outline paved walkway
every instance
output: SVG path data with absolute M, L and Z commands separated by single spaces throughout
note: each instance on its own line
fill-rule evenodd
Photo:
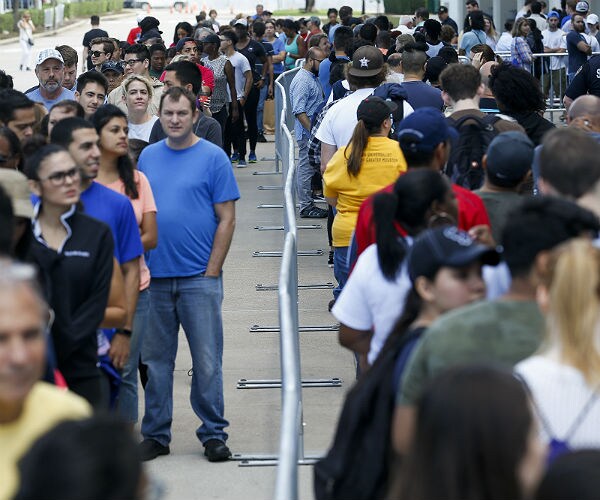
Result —
M 273 161 L 261 161 L 244 169 L 234 169 L 243 196 L 236 206 L 237 222 L 234 240 L 224 268 L 225 298 L 223 308 L 225 334 L 224 377 L 226 416 L 230 422 L 228 443 L 234 454 L 275 454 L 278 449 L 281 402 L 280 389 L 263 389 L 241 390 L 236 388 L 239 379 L 280 379 L 279 340 L 277 333 L 249 333 L 250 326 L 278 326 L 277 291 L 255 291 L 256 284 L 271 285 L 277 284 L 281 258 L 253 258 L 253 251 L 282 250 L 283 231 L 257 231 L 254 226 L 282 225 L 282 209 L 257 209 L 261 203 L 282 203 L 282 190 L 257 190 L 258 185 L 281 185 L 281 175 L 253 175 L 254 171 L 273 171 Z M 148 470 L 166 485 L 166 499 L 267 499 L 272 497 L 276 472 L 276 467 L 240 467 L 237 461 L 212 465 L 202 456 L 203 448 L 193 433 L 199 423 L 189 405 L 190 378 L 187 374 L 191 362 L 185 337 L 180 331 L 180 344 L 175 373 L 173 437 L 171 455 L 148 462 Z M 353 356 L 337 344 L 337 332 L 301 332 L 302 377 L 310 379 L 340 377 L 343 381 L 342 388 L 308 388 L 303 391 L 306 454 L 321 453 L 329 446 L 343 397 L 354 376 Z M 327 265 L 326 221 L 299 219 L 298 224 L 321 224 L 321 230 L 299 230 L 299 250 L 323 249 L 324 255 L 316 257 L 299 257 L 299 283 L 320 283 L 333 282 L 333 272 Z M 327 304 L 331 297 L 331 290 L 300 290 L 299 295 L 300 325 L 331 325 L 336 322 L 327 310 Z M 299 471 L 300 499 L 312 498 L 312 467 L 302 466 Z M 259 158 L 273 156 L 274 143 L 259 144 L 257 152 Z

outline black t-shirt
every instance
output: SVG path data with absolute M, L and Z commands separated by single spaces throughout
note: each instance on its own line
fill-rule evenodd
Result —
M 274 50 L 272 44 L 268 42 L 263 41 L 261 42 L 262 44 L 264 49 L 267 56 L 268 57 L 272 57 L 274 54 Z M 262 75 L 263 63 L 258 60 L 257 59 L 256 66 L 256 72 L 260 75 Z M 268 79 L 268 74 L 266 76 Z
M 90 43 L 94 38 L 103 37 L 108 37 L 108 33 L 106 31 L 99 28 L 94 28 L 86 33 L 85 34 L 83 40 L 82 45 L 90 50 Z M 88 52 L 87 67 L 89 70 L 93 67 L 91 59 L 91 54 L 90 56 Z
M 573 100 L 582 95 L 589 94 L 600 97 L 600 55 L 592 56 L 587 62 L 585 62 L 569 85 L 566 91 L 566 95 Z
M 256 82 L 261 79 L 262 75 L 256 68 L 257 63 L 262 64 L 262 58 L 267 56 L 267 54 L 262 44 L 253 40 L 249 40 L 248 44 L 242 49 L 238 49 L 236 46 L 236 50 L 247 58 L 251 68 L 253 76 L 254 82 Z

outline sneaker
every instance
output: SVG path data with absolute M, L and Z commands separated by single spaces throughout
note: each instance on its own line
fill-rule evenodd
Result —
M 239 160 L 239 153 L 235 152 L 231 155 L 230 159 L 232 163 L 237 163 Z
M 336 301 L 335 297 L 334 299 L 330 300 L 328 304 L 328 311 L 331 312 L 336 302 Z
M 247 164 L 245 160 L 244 159 L 240 159 L 237 163 L 237 168 L 246 168 L 247 166 Z
M 220 440 L 216 439 L 211 439 L 204 443 L 204 447 L 205 449 L 204 454 L 210 462 L 217 462 L 224 461 L 228 460 L 231 456 L 231 452 L 224 442 Z
M 328 266 L 331 268 L 335 267 L 334 266 L 334 251 L 330 250 L 329 252 L 328 259 Z
M 139 445 L 140 455 L 142 461 L 149 461 L 154 459 L 161 455 L 166 455 L 170 454 L 170 449 L 168 445 L 166 446 L 161 445 L 159 442 L 153 439 L 146 439 Z
M 314 206 L 305 209 L 300 212 L 300 218 L 328 218 L 328 210 L 324 209 Z
M 251 163 L 255 163 L 257 162 L 257 158 L 255 152 L 253 151 L 251 151 L 248 156 L 248 162 Z
M 260 143 L 266 143 L 268 142 L 263 133 L 259 133 L 257 137 L 257 142 Z

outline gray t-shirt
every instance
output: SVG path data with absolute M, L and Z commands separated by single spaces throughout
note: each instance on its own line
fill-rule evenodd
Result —
M 415 405 L 424 390 L 434 377 L 446 369 L 457 365 L 471 363 L 493 363 L 512 367 L 520 361 L 532 355 L 538 348 L 541 342 L 543 333 L 543 317 L 535 301 L 510 301 L 497 300 L 479 302 L 452 311 L 442 316 L 429 327 L 415 349 L 406 367 L 397 397 L 397 405 Z
M 508 215 L 524 198 L 515 192 L 484 192 L 479 190 L 475 192 L 483 201 L 489 217 L 493 237 L 496 243 L 501 243 L 501 235 L 508 218 Z

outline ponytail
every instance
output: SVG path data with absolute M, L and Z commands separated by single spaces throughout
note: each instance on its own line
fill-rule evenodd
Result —
M 404 242 L 399 240 L 395 225 L 396 214 L 398 210 L 398 198 L 395 192 L 387 194 L 380 194 L 376 195 L 373 202 L 374 218 L 376 222 L 376 236 L 377 250 L 379 265 L 385 278 L 389 281 L 393 281 L 396 275 L 398 269 L 406 254 L 406 248 Z
M 410 327 L 416 320 L 420 314 L 423 306 L 423 300 L 413 284 L 412 288 L 408 293 L 405 300 L 402 314 L 395 324 L 385 343 L 380 352 L 380 354 L 391 349 L 397 350 L 399 344 Z
M 354 129 L 353 134 L 344 152 L 344 157 L 347 161 L 347 172 L 352 177 L 357 177 L 360 171 L 364 150 L 366 149 L 370 135 L 379 132 L 381 129 L 381 123 L 377 126 L 370 126 L 366 124 L 364 120 L 358 120 L 357 124 Z M 348 151 L 350 151 L 350 155 L 348 156 Z
M 425 168 L 411 170 L 397 179 L 392 193 L 376 195 L 373 202 L 373 218 L 375 225 L 376 240 L 379 264 L 383 274 L 390 281 L 394 280 L 398 269 L 406 254 L 406 243 L 400 238 L 394 223 L 400 224 L 410 235 L 416 235 L 427 226 L 427 217 L 434 201 L 443 202 L 451 188 L 449 182 L 438 172 Z

